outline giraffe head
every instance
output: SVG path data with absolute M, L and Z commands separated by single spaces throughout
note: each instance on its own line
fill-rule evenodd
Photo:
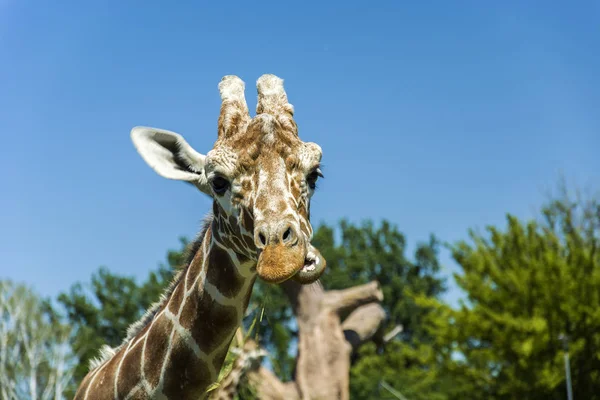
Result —
M 205 155 L 198 153 L 177 133 L 154 128 L 136 127 L 130 132 L 133 142 L 143 159 L 161 176 L 190 183 L 213 198 L 214 229 L 213 234 L 223 243 L 240 255 L 246 258 L 262 279 L 271 283 L 279 283 L 291 278 L 303 283 L 311 283 L 319 278 L 327 264 L 311 242 L 313 231 L 310 221 L 310 200 L 314 193 L 316 181 L 322 176 L 320 171 L 321 149 L 317 144 L 302 141 L 298 135 L 298 129 L 293 117 L 294 108 L 288 102 L 281 78 L 266 74 L 257 80 L 258 99 L 256 117 L 250 117 L 244 94 L 244 82 L 236 76 L 225 76 L 218 85 L 222 101 L 218 125 L 218 137 L 213 148 Z

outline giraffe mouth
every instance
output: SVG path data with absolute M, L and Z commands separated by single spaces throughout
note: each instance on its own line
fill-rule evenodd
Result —
M 283 246 L 269 246 L 262 250 L 259 257 L 257 265 L 257 273 L 265 282 L 277 284 L 289 279 L 293 279 L 302 284 L 309 284 L 317 280 L 324 271 L 326 264 L 325 260 L 316 248 L 309 244 L 306 246 L 297 246 L 292 249 L 287 248 Z
M 322 274 L 326 266 L 326 262 L 325 260 L 317 249 L 311 245 L 310 245 L 302 267 L 294 276 L 294 280 L 304 284 L 308 284 L 313 282 L 317 280 Z

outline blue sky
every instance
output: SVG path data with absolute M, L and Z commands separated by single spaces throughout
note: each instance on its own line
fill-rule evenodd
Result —
M 594 187 L 600 179 L 600 4 L 592 1 L 577 2 L 577 7 L 557 2 L 376 2 L 319 3 L 249 2 L 61 1 L 0 0 L 0 166 L 3 190 L 0 199 L 0 277 L 29 283 L 43 295 L 55 295 L 77 281 L 86 281 L 101 264 L 116 272 L 143 278 L 164 259 L 168 248 L 178 248 L 178 236 L 193 236 L 210 205 L 209 199 L 185 184 L 160 178 L 140 159 L 130 141 L 128 132 L 135 125 L 150 125 L 180 132 L 198 151 L 207 152 L 215 141 L 219 102 L 217 84 L 223 75 L 236 74 L 246 81 L 248 104 L 255 109 L 255 80 L 264 72 L 283 76 L 291 103 L 295 106 L 301 137 L 323 146 L 326 177 L 313 201 L 313 222 L 334 222 L 343 216 L 353 221 L 388 218 L 404 232 L 412 246 L 432 234 L 451 242 L 467 237 L 467 230 L 492 224 L 504 226 L 507 211 L 525 219 L 533 216 L 561 174 L 574 184 Z M 442 257 L 447 274 L 457 269 L 445 251 Z M 446 297 L 453 303 L 459 294 L 453 285 Z

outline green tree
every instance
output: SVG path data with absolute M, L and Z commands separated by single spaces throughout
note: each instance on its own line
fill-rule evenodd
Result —
M 181 238 L 182 250 L 168 250 L 167 257 L 167 264 L 160 264 L 156 271 L 151 271 L 145 281 L 139 285 L 133 277 L 115 275 L 106 268 L 102 267 L 91 277 L 91 284 L 85 286 L 80 283 L 74 284 L 68 292 L 59 294 L 58 301 L 67 309 L 67 318 L 75 329 L 72 344 L 73 350 L 79 355 L 80 361 L 75 369 L 74 378 L 79 383 L 87 373 L 89 361 L 98 356 L 98 350 L 103 345 L 118 346 L 122 341 L 129 326 L 134 322 L 139 319 L 150 305 L 158 300 L 161 294 L 173 277 L 175 269 L 181 266 L 184 261 L 184 250 L 188 243 L 186 239 Z
M 414 261 L 409 260 L 406 255 L 406 239 L 397 227 L 384 220 L 377 227 L 371 220 L 356 225 L 343 219 L 337 226 L 322 225 L 316 230 L 313 242 L 327 260 L 328 268 L 320 281 L 326 290 L 342 289 L 376 280 L 380 283 L 384 294 L 383 307 L 388 315 L 387 328 L 401 325 L 403 329 L 398 339 L 384 345 L 381 341 L 362 346 L 354 358 L 351 374 L 351 399 L 370 399 L 379 389 L 381 380 L 412 399 L 436 399 L 433 394 L 439 389 L 441 376 L 430 367 L 436 355 L 432 348 L 433 338 L 422 326 L 423 319 L 429 311 L 417 303 L 417 297 L 438 298 L 446 288 L 439 274 L 440 267 L 438 259 L 439 242 L 433 235 L 428 242 L 419 244 L 415 250 Z M 260 342 L 272 355 L 271 360 L 275 373 L 284 380 L 288 380 L 293 372 L 295 354 L 290 351 L 297 335 L 290 306 L 281 288 L 258 282 L 254 297 L 254 303 L 263 315 L 258 332 Z
M 562 189 L 561 195 L 553 198 L 543 207 L 538 221 L 522 222 L 512 215 L 507 216 L 507 228 L 503 231 L 495 227 L 487 227 L 487 235 L 470 232 L 471 242 L 461 241 L 452 247 L 454 257 L 463 271 L 455 276 L 458 283 L 468 295 L 468 302 L 455 311 L 441 305 L 437 310 L 440 316 L 445 314 L 450 324 L 436 326 L 433 317 L 426 325 L 459 354 L 455 362 L 446 365 L 449 371 L 462 384 L 462 389 L 450 397 L 459 399 L 565 399 L 566 391 L 562 337 L 568 339 L 574 397 L 578 399 L 600 399 L 600 204 L 596 198 L 578 198 L 574 200 Z
M 383 381 L 410 399 L 442 399 L 438 394 L 440 378 L 431 367 L 435 356 L 431 336 L 423 327 L 422 321 L 429 311 L 417 303 L 416 297 L 438 298 L 445 289 L 443 280 L 439 276 L 440 265 L 438 259 L 439 242 L 433 235 L 428 242 L 418 244 L 412 261 L 406 256 L 406 241 L 404 236 L 396 227 L 384 220 L 378 228 L 370 221 L 358 226 L 342 221 L 340 225 L 341 239 L 328 258 L 331 267 L 323 281 L 327 289 L 336 289 L 376 279 L 381 285 L 384 296 L 383 305 L 389 317 L 388 328 L 400 324 L 403 329 L 399 339 L 386 344 L 374 342 L 360 348 L 351 371 L 351 399 L 371 399 L 377 390 L 383 395 L 380 388 Z M 328 244 L 334 240 L 334 232 L 326 228 L 324 235 Z

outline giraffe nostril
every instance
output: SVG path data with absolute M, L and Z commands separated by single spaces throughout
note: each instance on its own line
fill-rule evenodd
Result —
M 286 242 L 290 239 L 291 235 L 291 229 L 289 226 L 283 234 L 282 238 L 284 242 Z
M 292 226 L 288 225 L 281 236 L 281 241 L 284 245 L 288 246 L 292 246 L 296 244 L 297 242 L 297 236 L 296 232 Z
M 264 246 L 266 246 L 266 238 L 265 236 L 262 232 L 258 235 L 260 243 Z

